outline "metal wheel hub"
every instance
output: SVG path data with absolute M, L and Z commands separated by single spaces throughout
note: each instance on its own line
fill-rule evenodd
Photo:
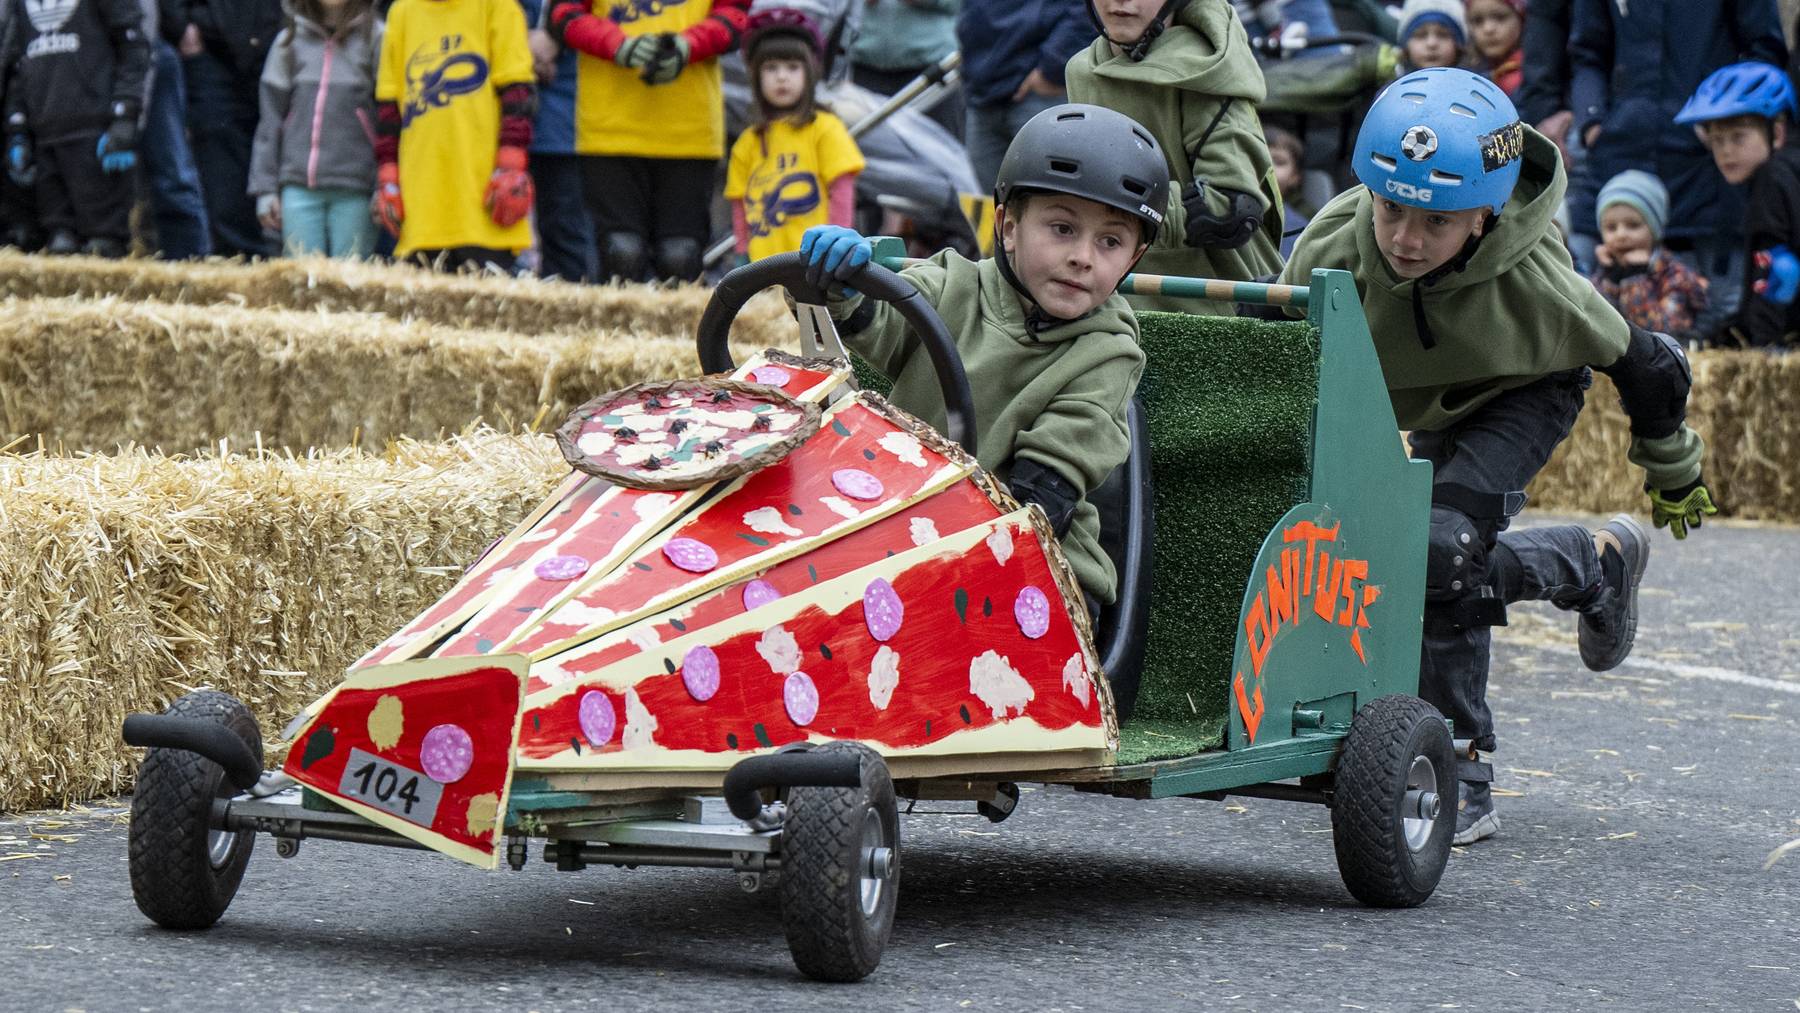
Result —
M 858 864 L 860 875 L 860 903 L 862 912 L 866 918 L 872 918 L 878 909 L 894 869 L 895 851 L 884 838 L 879 812 L 871 808 L 865 812 Z
M 1440 812 L 1440 801 L 1437 791 L 1436 768 L 1431 759 L 1423 755 L 1415 755 L 1408 771 L 1405 791 L 1400 807 L 1403 835 L 1407 848 L 1415 854 L 1425 850 Z

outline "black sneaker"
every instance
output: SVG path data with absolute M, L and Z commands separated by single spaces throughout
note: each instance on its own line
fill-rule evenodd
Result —
M 72 230 L 60 229 L 53 234 L 44 251 L 50 255 L 63 256 L 73 255 L 81 251 L 81 243 L 79 238 Z
M 1485 782 L 1459 781 L 1458 804 L 1455 834 L 1452 839 L 1453 846 L 1464 846 L 1495 835 L 1501 826 L 1494 808 L 1490 786 Z
M 1592 671 L 1600 672 L 1615 668 L 1627 658 L 1633 646 L 1637 621 L 1637 591 L 1649 557 L 1649 542 L 1642 527 L 1627 515 L 1617 515 L 1593 535 L 1603 574 L 1602 585 L 1593 602 L 1581 610 L 1578 625 L 1579 650 L 1583 662 Z

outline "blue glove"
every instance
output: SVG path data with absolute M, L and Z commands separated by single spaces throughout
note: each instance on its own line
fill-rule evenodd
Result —
M 1786 306 L 1792 303 L 1800 292 L 1800 259 L 1786 245 L 1779 245 L 1756 254 L 1756 265 L 1767 270 L 1765 277 L 1754 284 L 1754 291 L 1763 298 L 1779 306 Z
M 100 137 L 96 150 L 103 171 L 110 174 L 128 173 L 135 168 L 137 161 L 136 147 L 137 131 L 135 119 L 120 118 L 115 120 L 107 132 Z
M 8 175 L 14 184 L 23 188 L 29 188 L 34 185 L 37 173 L 37 169 L 31 143 L 27 135 L 17 134 L 8 139 L 6 155 L 6 166 Z
M 844 283 L 855 279 L 872 259 L 873 248 L 869 240 L 850 228 L 826 225 L 809 228 L 803 236 L 800 252 L 807 262 L 807 280 L 831 295 L 854 296 L 858 292 Z

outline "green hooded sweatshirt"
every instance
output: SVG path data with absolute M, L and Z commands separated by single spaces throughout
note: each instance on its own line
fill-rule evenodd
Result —
M 1622 359 L 1629 342 L 1628 324 L 1575 270 L 1551 219 L 1564 197 L 1566 180 L 1559 152 L 1549 140 L 1527 126 L 1521 177 L 1512 196 L 1465 268 L 1428 285 L 1396 277 L 1375 243 L 1372 192 L 1361 185 L 1336 197 L 1306 226 L 1282 275 L 1283 282 L 1306 285 L 1314 268 L 1344 269 L 1353 274 L 1401 428 L 1439 430 L 1461 420 L 1504 391 L 1523 386 L 1546 375 L 1585 366 L 1607 367 Z M 1653 488 L 1674 489 L 1698 478 L 1704 442 L 1685 424 L 1674 435 L 1656 439 L 1633 438 L 1628 459 L 1645 468 Z M 1414 320 L 1416 293 L 1430 334 L 1422 336 Z
M 1033 334 L 1027 329 L 1024 304 L 991 259 L 972 262 L 948 250 L 901 272 L 935 309 L 955 341 L 972 389 L 979 464 L 999 480 L 1010 484 L 1013 459 L 1025 458 L 1052 469 L 1071 482 L 1083 497 L 1061 544 L 1081 586 L 1103 604 L 1116 598 L 1116 577 L 1112 563 L 1099 546 L 1099 513 L 1084 497 L 1126 459 L 1131 446 L 1125 416 L 1145 363 L 1135 317 L 1123 298 L 1115 294 L 1086 317 Z M 928 353 L 910 336 L 910 328 L 890 304 L 877 303 L 871 323 L 859 333 L 844 335 L 847 345 L 895 382 L 890 400 L 943 432 L 948 422 L 942 392 Z M 834 319 L 847 319 L 863 301 L 860 296 L 830 304 Z
M 1132 117 L 1150 131 L 1166 153 L 1172 181 L 1166 216 L 1157 239 L 1136 269 L 1144 273 L 1241 280 L 1270 276 L 1282 268 L 1279 253 L 1284 214 L 1272 160 L 1255 106 L 1266 98 L 1264 79 L 1240 20 L 1225 0 L 1197 0 L 1188 4 L 1153 43 L 1141 63 L 1116 54 L 1104 36 L 1070 59 L 1065 74 L 1069 101 L 1105 106 Z M 1254 195 L 1265 207 L 1261 228 L 1244 244 L 1234 249 L 1189 247 L 1185 242 L 1187 217 L 1181 199 L 1182 188 L 1199 180 L 1209 209 L 1222 216 L 1230 209 L 1221 189 Z M 1232 305 L 1136 295 L 1130 301 L 1135 307 L 1232 316 Z

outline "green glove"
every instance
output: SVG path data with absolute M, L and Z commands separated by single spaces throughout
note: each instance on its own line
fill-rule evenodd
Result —
M 1705 515 L 1717 514 L 1718 510 L 1702 477 L 1694 482 L 1675 490 L 1663 491 L 1645 486 L 1651 501 L 1653 522 L 1656 528 L 1669 527 L 1672 535 L 1678 540 L 1686 539 L 1689 527 L 1699 528 Z
M 665 84 L 674 81 L 688 64 L 692 48 L 686 37 L 680 34 L 666 34 L 660 37 L 665 40 L 656 52 L 654 60 L 645 70 L 643 76 L 646 83 L 653 85 Z
M 654 34 L 647 34 L 629 37 L 618 47 L 613 58 L 614 64 L 627 69 L 638 69 L 650 67 L 657 54 L 661 36 Z

